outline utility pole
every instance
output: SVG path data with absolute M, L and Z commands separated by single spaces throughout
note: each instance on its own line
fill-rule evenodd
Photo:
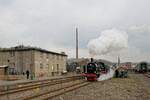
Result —
M 76 28 L 76 60 L 78 60 L 78 28 Z

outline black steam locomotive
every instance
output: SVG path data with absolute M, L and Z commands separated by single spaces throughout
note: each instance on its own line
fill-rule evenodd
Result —
M 88 66 L 84 66 L 84 76 L 88 79 L 86 80 L 92 81 L 96 81 L 98 77 L 102 74 L 107 73 L 109 69 L 109 67 L 102 62 L 96 62 L 95 60 L 95 63 L 91 57 L 91 62 L 86 65 Z
M 138 64 L 137 65 L 135 68 L 135 72 L 144 73 L 149 71 L 148 64 L 149 63 L 143 62 L 142 62 Z

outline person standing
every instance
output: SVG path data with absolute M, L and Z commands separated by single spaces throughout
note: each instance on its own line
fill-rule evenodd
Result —
M 27 79 L 29 79 L 29 70 L 26 71 Z
M 118 78 L 119 76 L 119 71 L 117 69 L 115 72 L 115 77 Z

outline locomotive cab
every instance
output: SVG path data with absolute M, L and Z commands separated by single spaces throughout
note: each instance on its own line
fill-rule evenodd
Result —
M 101 73 L 107 73 L 108 69 L 108 66 L 106 65 L 102 62 L 98 62 L 98 67 Z

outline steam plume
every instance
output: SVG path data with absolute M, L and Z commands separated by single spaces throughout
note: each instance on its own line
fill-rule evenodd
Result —
M 100 37 L 99 37 L 95 39 L 90 40 L 87 46 L 89 50 L 90 55 L 94 56 L 97 55 L 103 55 L 107 54 L 111 52 L 115 52 L 119 51 L 128 47 L 128 36 L 126 32 L 115 29 L 109 29 L 111 30 L 106 30 L 102 32 L 101 33 Z
M 111 67 L 109 71 L 109 72 L 105 74 L 100 75 L 100 78 L 99 76 L 98 81 L 102 81 L 107 80 L 113 77 L 115 72 L 115 69 L 114 71 Z

